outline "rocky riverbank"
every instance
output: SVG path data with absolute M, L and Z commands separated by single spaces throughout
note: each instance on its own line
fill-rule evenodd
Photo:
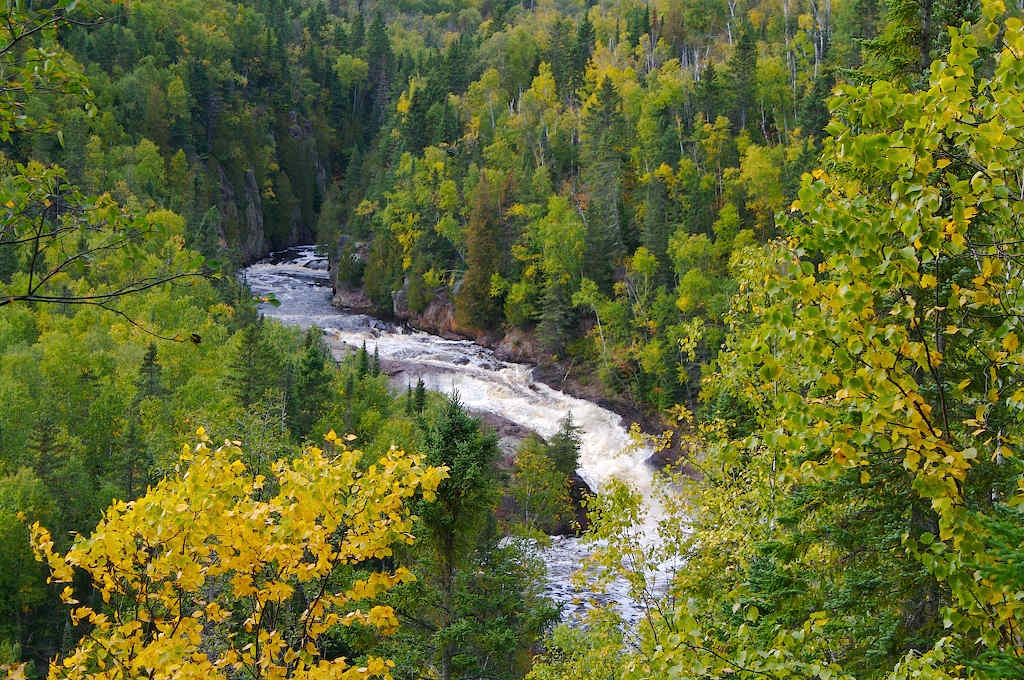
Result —
M 659 436 L 673 427 L 657 414 L 644 409 L 631 398 L 621 395 L 610 396 L 605 387 L 584 376 L 584 368 L 572 361 L 557 360 L 542 350 L 533 333 L 517 328 L 502 332 L 481 333 L 460 328 L 456 322 L 454 304 L 446 289 L 440 290 L 422 312 L 414 313 L 409 309 L 406 291 L 396 291 L 393 295 L 392 318 L 414 330 L 422 331 L 449 340 L 470 340 L 493 351 L 496 357 L 504 361 L 532 365 L 535 379 L 550 387 L 575 397 L 593 402 L 621 417 L 624 428 L 636 422 L 645 434 Z M 361 289 L 336 289 L 331 302 L 342 311 L 373 315 L 376 311 L 371 301 Z M 677 437 L 673 437 L 670 448 L 653 453 L 649 462 L 660 469 L 676 464 L 685 456 Z

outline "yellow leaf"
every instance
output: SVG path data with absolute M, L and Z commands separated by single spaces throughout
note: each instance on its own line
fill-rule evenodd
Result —
M 1015 332 L 1011 332 L 1004 337 L 1002 343 L 1003 348 L 1010 352 L 1015 352 L 1019 346 L 1019 339 Z

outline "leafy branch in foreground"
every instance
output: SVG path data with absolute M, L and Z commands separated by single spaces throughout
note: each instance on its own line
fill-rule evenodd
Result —
M 78 537 L 65 555 L 55 552 L 52 536 L 36 522 L 31 529 L 38 558 L 48 562 L 53 582 L 68 584 L 61 594 L 76 624 L 88 624 L 76 649 L 50 666 L 51 680 L 120 680 L 130 678 L 345 678 L 389 677 L 392 663 L 375 657 L 356 667 L 325 652 L 321 639 L 338 626 L 365 626 L 387 636 L 399 625 L 391 607 L 367 604 L 395 585 L 414 579 L 404 567 L 380 569 L 364 566 L 391 558 L 393 545 L 413 542 L 410 500 L 418 493 L 430 501 L 447 471 L 424 465 L 422 457 L 393 449 L 364 471 L 361 451 L 348 449 L 332 430 L 325 449 L 307 448 L 299 458 L 278 462 L 270 479 L 246 469 L 238 441 L 211 450 L 205 430 L 199 429 L 200 445 L 184 449 L 176 472 L 133 502 L 114 502 L 90 538 Z M 75 571 L 86 572 L 107 607 L 80 605 L 75 592 Z
M 112 305 L 120 298 L 173 282 L 211 276 L 210 272 L 193 262 L 183 263 L 168 255 L 154 257 L 151 250 L 165 243 L 183 245 L 181 218 L 166 211 L 155 211 L 141 216 L 131 214 L 106 196 L 91 201 L 66 181 L 62 169 L 28 163 L 0 181 L 0 260 L 8 271 L 0 271 L 0 307 L 18 302 L 96 306 L 120 315 L 139 328 L 143 326 Z

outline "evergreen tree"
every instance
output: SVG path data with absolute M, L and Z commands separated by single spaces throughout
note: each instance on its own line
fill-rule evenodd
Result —
M 590 276 L 602 290 L 610 290 L 614 265 L 624 252 L 624 239 L 622 219 L 622 185 L 626 160 L 626 130 L 625 119 L 621 110 L 621 98 L 609 78 L 604 78 L 598 86 L 593 99 L 584 113 L 581 161 L 583 182 L 589 194 L 586 215 L 586 231 L 584 265 Z
M 708 63 L 701 73 L 700 78 L 696 85 L 694 97 L 697 111 L 704 116 L 705 121 L 713 122 L 722 110 L 721 105 L 722 94 L 716 71 L 713 64 Z
M 596 36 L 594 28 L 585 11 L 577 27 L 574 43 L 572 47 L 570 65 L 571 69 L 569 83 L 570 92 L 574 93 L 583 86 L 587 65 L 591 57 Z
M 412 383 L 407 383 L 407 390 L 403 402 L 405 415 L 410 417 L 415 414 L 415 404 Z
M 140 417 L 137 408 L 132 408 L 127 418 L 127 426 L 123 440 L 121 455 L 124 459 L 124 478 L 126 499 L 133 500 L 143 490 L 148 482 L 153 463 L 153 458 L 146 445 L 142 435 Z
M 582 429 L 574 423 L 571 412 L 560 422 L 559 430 L 551 439 L 548 445 L 547 452 L 555 464 L 556 468 L 564 475 L 571 476 L 575 474 L 579 464 L 579 458 L 582 441 L 580 433 Z
M 156 344 L 151 342 L 148 347 L 139 371 L 136 381 L 136 401 L 149 397 L 160 397 L 164 395 L 166 390 L 162 382 L 162 368 L 158 360 L 158 353 Z
M 669 239 L 677 226 L 678 216 L 674 213 L 677 209 L 669 194 L 668 189 L 663 181 L 656 177 L 652 177 L 647 181 L 641 238 L 643 245 L 657 258 L 659 265 L 659 282 L 665 284 L 670 283 L 672 271 L 668 254 Z
M 355 374 L 351 371 L 347 371 L 344 389 L 344 394 L 348 402 L 351 402 L 355 395 Z
M 547 55 L 545 60 L 550 64 L 551 70 L 559 95 L 564 99 L 571 93 L 573 72 L 573 62 L 575 45 L 571 43 L 572 35 L 569 22 L 562 17 L 551 24 L 549 31 Z
M 352 53 L 358 52 L 363 47 L 365 39 L 365 23 L 362 11 L 358 12 L 353 20 L 350 32 L 350 39 L 349 46 Z
M 330 399 L 331 394 L 330 387 L 332 376 L 328 361 L 328 350 L 318 335 L 315 340 L 308 343 L 298 365 L 292 387 L 289 414 L 289 424 L 294 435 L 301 437 L 310 435 L 313 427 L 322 414 Z
M 798 115 L 797 122 L 804 134 L 820 139 L 825 135 L 825 127 L 828 123 L 830 115 L 828 109 L 826 100 L 830 95 L 835 82 L 833 75 L 829 72 L 815 79 L 811 92 L 802 100 Z
M 372 362 L 372 374 L 375 378 L 381 374 L 381 364 L 380 359 L 379 350 L 377 346 L 375 346 Z
M 731 79 L 731 118 L 734 129 L 738 131 L 750 128 L 756 129 L 754 118 L 757 96 L 757 48 L 752 28 L 748 24 L 743 29 L 728 63 Z
M 415 409 L 416 413 L 421 414 L 423 413 L 426 407 L 427 393 L 424 382 L 420 376 L 417 381 L 414 398 L 415 404 Z
M 248 408 L 266 396 L 267 392 L 280 387 L 281 367 L 276 355 L 265 337 L 263 321 L 261 317 L 257 322 L 248 325 L 241 331 L 239 345 L 230 365 L 230 372 L 227 379 L 229 388 L 237 401 L 243 408 Z
M 393 67 L 393 55 L 383 19 L 382 13 L 378 10 L 367 32 L 367 62 L 370 68 L 369 73 L 369 81 L 372 89 L 371 93 L 372 111 L 375 127 L 379 127 L 386 120 L 390 95 L 391 71 Z
M 544 349 L 553 354 L 562 354 L 575 326 L 576 318 L 571 296 L 568 287 L 565 282 L 559 279 L 554 279 L 547 282 L 542 299 L 540 321 L 537 328 L 537 335 Z
M 626 38 L 629 44 L 633 47 L 637 46 L 641 37 L 650 33 L 651 26 L 649 9 L 646 5 L 643 7 L 636 7 L 630 10 L 626 17 Z
M 489 329 L 498 321 L 500 312 L 497 300 L 490 295 L 492 276 L 499 271 L 500 259 L 497 236 L 498 226 L 495 219 L 499 200 L 495 188 L 484 179 L 476 189 L 466 236 L 466 261 L 467 269 L 455 298 L 457 319 L 460 325 L 470 328 Z
M 218 208 L 214 204 L 200 218 L 191 220 L 186 235 L 186 244 L 206 257 L 211 259 L 215 258 L 220 254 L 221 248 L 218 235 L 220 230 L 221 214 Z
M 59 437 L 60 433 L 54 419 L 47 415 L 39 419 L 30 432 L 26 445 L 32 467 L 38 477 L 46 482 L 48 486 L 55 486 L 59 483 L 60 473 L 65 462 L 62 453 L 63 448 L 59 443 Z
M 422 520 L 424 531 L 423 539 L 437 556 L 435 570 L 429 577 L 437 588 L 440 606 L 436 612 L 437 631 L 433 643 L 440 680 L 447 680 L 462 675 L 455 670 L 461 653 L 459 630 L 472 624 L 472 618 L 459 611 L 459 604 L 456 599 L 460 578 L 471 565 L 471 556 L 486 532 L 499 494 L 495 465 L 499 455 L 496 435 L 482 431 L 479 423 L 464 411 L 457 394 L 450 397 L 438 415 L 428 426 L 424 434 L 424 449 L 427 465 L 447 467 L 449 475 L 438 488 L 436 501 L 422 506 L 418 513 Z
M 948 42 L 947 26 L 959 26 L 965 21 L 978 20 L 980 4 L 969 0 L 887 0 L 884 26 L 878 36 L 863 42 L 864 63 L 859 72 L 860 76 L 870 80 L 887 79 L 913 86 L 924 85 L 929 66 L 933 60 L 940 57 Z
M 370 356 L 366 348 L 366 343 L 364 341 L 358 353 L 357 360 L 357 367 L 358 377 L 361 379 L 366 377 L 370 371 Z

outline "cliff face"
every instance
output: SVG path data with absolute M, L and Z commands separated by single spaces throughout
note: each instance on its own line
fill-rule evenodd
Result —
M 241 187 L 236 188 L 223 167 L 216 159 L 211 158 L 208 162 L 211 173 L 218 181 L 217 202 L 216 206 L 220 214 L 218 239 L 229 249 L 238 253 L 241 261 L 246 264 L 263 257 L 268 251 L 264 230 L 264 219 L 262 198 L 256 185 L 255 174 L 251 169 L 245 173 L 246 180 Z
M 268 168 L 256 171 L 260 160 L 255 149 L 243 150 L 241 158 L 235 157 L 222 162 L 212 156 L 206 161 L 207 177 L 217 184 L 212 197 L 220 214 L 217 234 L 224 247 L 235 253 L 242 264 L 249 264 L 266 256 L 270 251 L 314 242 L 320 201 L 326 191 L 329 175 L 325 158 L 319 147 L 313 125 L 292 112 L 285 130 L 271 139 L 280 165 L 271 172 Z

